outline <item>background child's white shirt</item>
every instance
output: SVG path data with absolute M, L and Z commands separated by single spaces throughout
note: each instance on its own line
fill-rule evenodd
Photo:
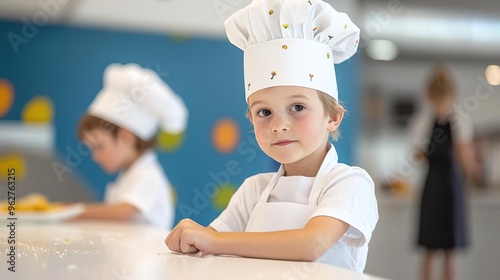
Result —
M 166 176 L 153 151 L 148 151 L 139 157 L 128 170 L 120 174 L 115 181 L 107 185 L 104 199 L 105 203 L 128 203 L 139 209 L 140 213 L 135 219 L 135 222 L 142 223 L 147 223 L 163 229 L 171 229 L 174 217 L 174 210 L 171 197 L 171 186 Z
M 368 244 L 378 219 L 378 211 L 373 182 L 369 176 L 363 169 L 337 163 L 328 175 L 328 183 L 323 187 L 318 202 L 318 207 L 310 217 L 323 216 L 331 216 L 347 223 L 351 226 L 341 239 L 329 250 L 328 254 L 334 254 L 338 257 L 335 262 L 329 264 L 359 271 L 364 270 L 368 248 Z M 218 231 L 245 231 L 250 216 L 262 193 L 275 173 L 257 174 L 247 179 L 233 196 L 227 208 L 209 225 Z M 290 193 L 281 193 L 286 190 L 287 186 L 291 189 L 299 188 L 301 193 L 307 196 L 303 198 L 296 196 L 292 202 L 306 204 L 313 181 L 303 177 L 296 180 L 301 186 L 294 185 L 290 187 L 290 181 L 294 181 L 294 177 L 289 178 L 281 177 L 270 196 L 270 201 L 276 201 L 283 198 L 290 199 Z M 318 261 L 322 262 L 321 257 Z

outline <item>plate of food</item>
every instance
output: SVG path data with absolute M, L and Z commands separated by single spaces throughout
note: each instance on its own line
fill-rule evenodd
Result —
M 12 200 L 8 201 L 4 201 L 0 202 L 0 217 L 4 219 L 9 217 L 12 218 L 16 217 L 19 221 L 36 222 L 59 222 L 74 218 L 81 214 L 84 210 L 83 204 L 73 204 L 50 202 L 45 195 L 37 193 L 33 193 L 15 200 L 14 204 Z

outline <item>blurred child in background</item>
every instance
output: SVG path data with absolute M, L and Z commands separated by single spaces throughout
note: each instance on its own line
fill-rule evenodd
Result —
M 80 121 L 78 135 L 92 151 L 92 159 L 110 174 L 119 172 L 117 179 L 106 186 L 103 204 L 88 204 L 80 218 L 103 219 L 147 223 L 163 229 L 171 229 L 174 217 L 174 208 L 171 196 L 171 186 L 154 152 L 156 135 L 159 128 L 170 133 L 180 133 L 186 128 L 188 112 L 181 98 L 170 89 L 155 72 L 135 64 L 111 64 L 104 71 L 104 87 L 95 98 Z

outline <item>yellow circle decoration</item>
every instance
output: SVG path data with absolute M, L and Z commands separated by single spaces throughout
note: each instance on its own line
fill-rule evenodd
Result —
M 181 43 L 188 41 L 190 38 L 189 34 L 184 32 L 176 32 L 172 34 L 168 37 L 174 41 Z
M 26 163 L 25 159 L 21 156 L 16 154 L 8 154 L 0 157 L 0 179 L 7 181 L 9 177 L 15 177 L 16 183 L 21 181 L 25 178 L 26 170 Z
M 170 190 L 171 194 L 171 201 L 173 205 L 177 205 L 178 201 L 178 198 L 177 193 L 174 187 L 175 186 L 171 186 Z
M 158 149 L 162 151 L 168 152 L 172 152 L 178 150 L 182 144 L 184 140 L 185 136 L 185 132 L 183 132 L 176 134 L 171 134 L 161 130 L 157 137 Z
M 238 125 L 234 121 L 230 119 L 220 119 L 215 125 L 212 132 L 212 141 L 214 146 L 219 152 L 224 153 L 231 153 L 236 147 L 239 141 L 240 136 L 239 129 Z
M 0 79 L 0 117 L 2 117 L 6 115 L 10 110 L 12 106 L 14 99 L 14 90 L 12 85 L 8 80 L 4 79 Z
M 237 189 L 236 186 L 230 183 L 226 183 L 219 186 L 216 194 L 212 199 L 212 203 L 213 207 L 220 211 L 224 210 L 227 206 L 231 198 Z
M 23 121 L 28 122 L 44 123 L 48 123 L 52 122 L 54 115 L 53 108 L 53 104 L 50 98 L 46 96 L 36 96 L 27 103 L 23 109 L 21 117 Z

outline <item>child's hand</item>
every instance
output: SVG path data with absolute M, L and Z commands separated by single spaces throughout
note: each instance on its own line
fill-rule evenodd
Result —
M 182 219 L 166 238 L 165 242 L 169 249 L 176 252 L 189 253 L 193 253 L 201 251 L 203 255 L 212 254 L 213 252 L 213 245 L 216 232 L 210 229 L 204 227 L 195 222 L 190 219 Z

